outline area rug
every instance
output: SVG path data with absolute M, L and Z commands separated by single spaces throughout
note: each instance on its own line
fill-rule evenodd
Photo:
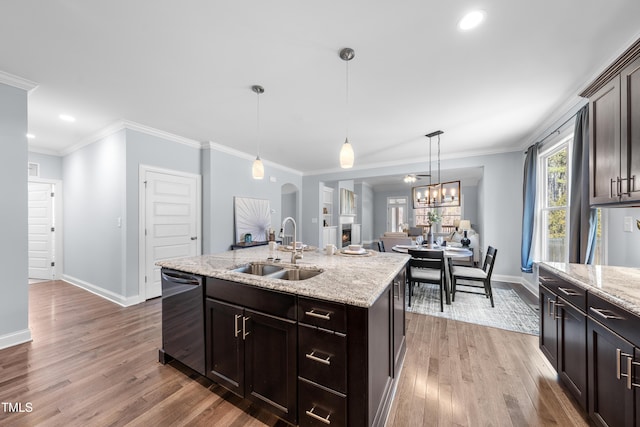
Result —
M 423 284 L 414 287 L 411 307 L 407 306 L 408 312 L 430 315 L 455 320 L 535 335 L 539 335 L 539 320 L 538 313 L 522 300 L 513 289 L 493 289 L 495 307 L 492 308 L 489 299 L 481 295 L 476 295 L 458 292 L 455 301 L 450 305 L 444 305 L 444 312 L 440 312 L 439 289 L 435 286 Z M 408 304 L 408 294 L 405 302 Z

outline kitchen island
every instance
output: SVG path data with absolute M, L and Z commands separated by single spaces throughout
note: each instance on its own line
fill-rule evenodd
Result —
M 539 267 L 540 297 L 540 348 L 558 373 L 560 379 L 584 410 L 588 412 L 595 424 L 601 426 L 628 426 L 640 424 L 640 349 L 640 269 L 622 267 L 560 263 L 541 263 Z
M 289 263 L 291 251 L 270 251 L 266 246 L 211 255 L 158 262 L 164 270 L 173 270 L 204 276 L 205 289 L 203 297 L 206 376 L 240 396 L 272 412 L 292 425 L 384 425 L 406 350 L 404 296 L 406 255 L 370 252 L 365 255 L 327 255 L 319 251 L 304 251 L 304 258 L 295 265 Z M 280 262 L 266 261 L 272 256 L 282 258 Z

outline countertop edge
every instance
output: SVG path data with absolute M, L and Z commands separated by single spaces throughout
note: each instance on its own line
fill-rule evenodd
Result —
M 611 287 L 607 290 L 603 289 L 596 284 L 588 283 L 573 276 L 562 270 L 555 265 L 553 265 L 558 263 L 539 262 L 539 266 L 544 268 L 559 276 L 561 278 L 609 302 L 622 308 L 639 317 L 640 317 L 640 299 L 633 301 L 628 295 L 622 295 L 613 293 L 615 288 Z M 621 271 L 627 271 L 636 270 L 625 267 L 619 267 L 607 266 L 608 269 L 614 271 L 617 267 Z M 591 269 L 599 267 L 580 264 L 572 264 L 576 268 L 580 268 Z M 619 287 L 631 289 L 632 284 L 628 283 Z M 640 269 L 637 273 L 640 274 Z M 566 263 L 559 263 L 564 265 Z
M 231 272 L 229 268 L 239 263 L 230 258 L 229 252 L 239 252 L 231 251 L 218 254 L 169 259 L 156 262 L 157 266 L 223 280 L 227 280 L 264 289 L 334 302 L 359 307 L 370 308 L 388 287 L 397 274 L 403 270 L 410 257 L 403 254 L 393 254 L 394 259 L 387 259 L 387 264 L 390 268 L 386 269 L 383 274 L 376 272 L 375 281 L 365 286 L 361 283 L 351 286 L 357 289 L 351 294 L 336 292 L 328 285 L 323 287 L 323 282 L 319 280 L 311 282 L 314 278 L 303 281 L 291 281 L 271 278 L 265 279 L 260 276 L 249 275 L 241 273 Z M 328 280 L 335 280 L 347 272 L 344 266 L 335 266 L 323 264 L 319 261 L 316 266 L 326 271 L 331 271 Z M 207 260 L 215 261 L 221 267 L 202 266 Z M 340 283 L 340 289 L 344 291 L 349 286 L 345 283 Z M 242 254 L 248 254 L 251 249 L 241 249 Z M 299 264 L 297 268 L 310 268 L 308 265 Z M 284 267 L 291 265 L 287 263 L 282 263 Z M 323 258 L 316 258 L 317 262 Z M 305 286 L 307 283 L 312 286 Z

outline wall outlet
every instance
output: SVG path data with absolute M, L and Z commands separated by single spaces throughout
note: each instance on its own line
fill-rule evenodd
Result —
M 632 227 L 633 221 L 632 217 L 628 216 L 625 216 L 623 222 L 623 231 L 626 232 L 632 232 L 633 228 Z

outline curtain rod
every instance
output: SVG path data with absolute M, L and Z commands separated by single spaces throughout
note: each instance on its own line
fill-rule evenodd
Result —
M 559 132 L 560 129 L 570 121 L 577 116 L 577 115 L 580 110 L 578 110 L 572 115 L 568 118 L 554 130 L 538 141 L 533 144 L 534 145 L 542 143 L 544 141 L 551 136 Z M 526 154 L 528 150 L 528 148 L 524 153 Z

